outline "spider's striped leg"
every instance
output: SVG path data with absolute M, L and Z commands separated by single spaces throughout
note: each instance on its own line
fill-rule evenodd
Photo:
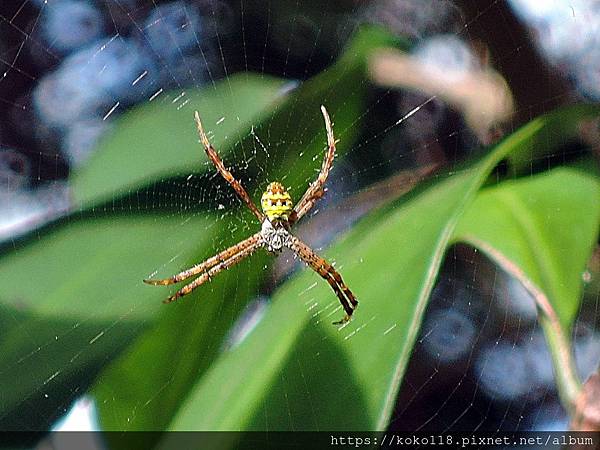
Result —
M 223 178 L 230 184 L 237 194 L 262 224 L 265 215 L 257 208 L 244 188 L 241 184 L 224 165 L 213 146 L 211 144 L 203 128 L 200 117 L 197 111 L 195 113 L 195 119 L 199 136 L 208 156 Z
M 335 140 L 333 132 L 330 118 L 324 106 L 320 106 L 324 118 L 327 134 L 328 146 L 328 150 L 323 161 L 321 169 L 315 181 L 309 185 L 309 187 L 295 207 L 289 219 L 290 223 L 294 223 L 304 216 L 325 193 L 324 188 L 327 178 L 333 164 L 336 149 L 335 145 L 337 141 Z
M 261 238 L 261 234 L 260 232 L 240 242 L 235 245 L 200 263 L 171 277 L 164 279 L 145 279 L 143 282 L 151 285 L 167 285 L 174 284 L 187 279 L 195 275 L 206 271 L 217 264 L 225 261 L 241 251 L 257 243 Z
M 341 320 L 333 323 L 336 324 L 341 324 L 349 321 L 358 304 L 357 299 L 344 282 L 341 276 L 329 262 L 319 256 L 307 245 L 294 236 L 290 236 L 290 242 L 289 247 L 306 263 L 316 272 L 329 283 L 339 299 L 342 306 L 346 313 L 345 317 Z
M 228 259 L 220 262 L 202 274 L 192 282 L 188 284 L 162 302 L 165 303 L 169 303 L 174 301 L 181 297 L 190 293 L 195 289 L 211 279 L 222 271 L 240 262 L 244 259 L 249 256 L 262 246 L 263 244 L 262 240 L 258 240 L 239 252 L 235 254 Z

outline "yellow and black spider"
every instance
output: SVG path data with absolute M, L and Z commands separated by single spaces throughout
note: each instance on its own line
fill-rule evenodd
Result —
M 208 156 L 219 172 L 253 213 L 262 225 L 259 232 L 197 265 L 166 279 L 145 279 L 145 283 L 153 285 L 170 285 L 200 274 L 196 279 L 179 290 L 163 302 L 169 303 L 189 293 L 222 271 L 241 261 L 263 246 L 272 254 L 280 253 L 284 247 L 291 249 L 309 266 L 330 284 L 346 313 L 343 319 L 333 324 L 342 324 L 349 321 L 358 304 L 357 299 L 344 282 L 341 276 L 329 262 L 319 256 L 307 245 L 291 234 L 291 226 L 304 216 L 325 193 L 324 186 L 332 165 L 336 148 L 331 122 L 325 107 L 321 106 L 327 133 L 328 149 L 317 178 L 308 188 L 295 207 L 289 194 L 281 183 L 273 182 L 269 184 L 261 199 L 262 212 L 258 210 L 241 184 L 227 169 L 210 143 L 203 128 L 198 112 L 194 113 L 199 135 Z

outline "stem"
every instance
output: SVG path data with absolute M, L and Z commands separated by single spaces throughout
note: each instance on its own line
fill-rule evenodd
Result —
M 570 340 L 566 335 L 557 314 L 545 293 L 529 279 L 521 269 L 502 253 L 488 244 L 475 238 L 469 237 L 465 240 L 485 252 L 491 258 L 504 270 L 519 280 L 532 296 L 536 304 L 540 316 L 539 320 L 544 332 L 551 355 L 555 378 L 559 395 L 561 402 L 570 414 L 574 413 L 576 401 L 582 388 L 582 384 L 578 376 Z

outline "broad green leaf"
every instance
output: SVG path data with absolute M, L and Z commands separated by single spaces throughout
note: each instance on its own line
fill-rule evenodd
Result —
M 210 291 L 204 290 L 173 306 L 181 309 L 169 320 L 165 320 L 138 338 L 120 359 L 100 377 L 94 391 L 99 403 L 102 426 L 108 429 L 122 429 L 125 423 L 130 430 L 162 429 L 166 427 L 187 396 L 190 390 L 219 354 L 223 337 L 252 295 L 256 293 L 266 261 L 256 254 L 248 265 L 235 266 L 228 274 L 221 274 L 212 282 Z M 326 141 L 325 127 L 320 110 L 320 104 L 326 104 L 335 121 L 336 133 L 342 140 L 339 148 L 341 152 L 350 148 L 357 133 L 356 127 L 363 109 L 367 84 L 366 59 L 371 50 L 394 41 L 379 29 L 372 28 L 361 32 L 338 62 L 323 73 L 304 83 L 268 117 L 254 127 L 254 134 L 259 137 L 265 148 L 258 144 L 253 134 L 249 133 L 242 139 L 241 148 L 259 147 L 253 157 L 271 176 L 304 190 L 309 176 L 314 179 L 315 169 L 319 168 Z M 251 194 L 256 194 L 251 187 L 258 186 L 262 189 L 270 178 L 263 174 L 259 185 L 252 178 L 247 185 Z M 233 237 L 243 238 L 259 229 L 258 223 L 255 229 L 245 229 L 243 233 L 235 233 Z M 199 255 L 199 261 L 222 248 L 214 248 L 211 253 Z M 343 91 L 335 90 L 338 85 L 345 86 Z M 194 302 L 195 298 L 203 297 L 203 302 Z M 214 135 L 218 137 L 221 131 L 216 129 Z M 215 183 L 225 183 L 219 177 Z
M 159 306 L 169 310 L 169 314 L 133 341 L 124 354 L 115 360 L 99 377 L 93 391 L 98 403 L 102 428 L 109 430 L 163 430 L 200 373 L 204 372 L 221 350 L 223 337 L 247 302 L 257 291 L 265 263 L 265 253 L 260 251 L 247 260 L 220 274 L 208 284 L 174 303 Z M 224 229 L 223 234 L 230 234 L 226 243 L 231 244 L 243 237 L 239 232 L 232 234 Z M 215 253 L 214 249 L 205 249 L 203 254 L 193 262 L 198 262 Z M 165 296 L 167 291 L 154 287 Z M 219 250 L 226 246 L 219 243 Z
M 0 421 L 10 412 L 10 420 L 37 420 L 30 412 L 34 402 L 27 400 L 46 394 L 63 405 L 51 389 L 63 389 L 68 380 L 74 383 L 78 373 L 82 380 L 91 376 L 87 371 L 93 369 L 95 373 L 126 345 L 128 341 L 150 324 L 161 310 L 161 302 L 166 293 L 143 284 L 141 280 L 166 261 L 166 255 L 179 255 L 166 269 L 186 262 L 198 246 L 212 245 L 213 232 L 210 220 L 200 217 L 156 217 L 150 216 L 73 219 L 58 227 L 54 227 L 28 243 L 4 255 L 0 260 L 0 323 L 4 323 L 0 345 Z M 75 385 L 65 393 L 71 395 Z
M 569 330 L 579 308 L 579 302 L 582 290 L 582 274 L 593 249 L 600 225 L 600 186 L 598 176 L 573 167 L 562 167 L 534 176 L 503 183 L 495 187 L 483 190 L 461 219 L 455 232 L 454 240 L 466 242 L 485 251 L 492 248 L 521 270 L 529 280 L 547 295 L 559 316 L 564 329 Z M 596 163 L 589 160 L 590 166 Z
M 362 221 L 324 255 L 333 260 L 360 301 L 354 320 L 340 330 L 329 323 L 343 315 L 328 285 L 307 269 L 280 288 L 274 296 L 273 304 L 261 323 L 241 346 L 223 355 L 193 389 L 170 426 L 173 430 L 233 430 L 260 429 L 278 430 L 335 429 L 385 429 L 393 409 L 397 392 L 419 329 L 423 313 L 445 251 L 450 243 L 457 223 L 497 163 L 513 153 L 528 148 L 543 132 L 552 135 L 550 128 L 559 116 L 564 125 L 559 132 L 573 135 L 580 120 L 598 113 L 597 107 L 574 107 L 535 119 L 500 143 L 484 158 L 379 211 Z M 558 142 L 566 136 L 556 136 Z
M 241 138 L 240 129 L 245 132 L 279 101 L 284 98 L 284 81 L 263 75 L 239 74 L 204 88 L 164 94 L 147 104 L 131 110 L 118 119 L 115 131 L 102 141 L 91 160 L 71 177 L 74 200 L 78 206 L 89 207 L 130 193 L 146 185 L 169 177 L 205 171 L 207 158 L 199 142 L 193 117 L 194 109 L 199 111 L 207 128 L 215 130 L 213 144 L 224 153 Z
M 50 317 L 12 306 L 0 305 L 0 328 L 2 332 L 0 343 L 1 366 L 0 371 L 0 429 L 5 430 L 47 430 L 58 416 L 64 413 L 71 401 L 88 389 L 99 370 L 126 346 L 128 341 L 148 325 L 144 321 L 125 318 L 121 320 L 102 317 L 79 320 L 69 317 Z
M 568 339 L 579 305 L 582 292 L 582 275 L 598 237 L 600 226 L 600 179 L 597 174 L 573 167 L 562 167 L 533 177 L 503 183 L 499 186 L 482 191 L 462 218 L 455 231 L 455 240 L 466 242 L 483 251 L 501 267 L 523 282 L 536 300 L 546 335 L 555 363 L 555 371 L 560 393 L 565 403 L 570 406 L 578 393 L 579 385 Z M 593 168 L 596 162 L 587 160 L 587 166 Z

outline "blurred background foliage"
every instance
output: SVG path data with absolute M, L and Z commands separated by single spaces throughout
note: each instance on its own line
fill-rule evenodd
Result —
M 576 408 L 584 383 L 600 362 L 599 275 L 600 176 L 598 170 L 598 59 L 590 53 L 600 15 L 587 1 L 542 8 L 524 0 L 502 2 L 385 0 L 328 2 L 252 1 L 5 1 L 0 7 L 0 53 L 7 70 L 0 82 L 0 118 L 0 429 L 35 430 L 70 429 L 60 417 L 88 417 L 88 426 L 109 430 L 487 430 L 568 429 L 569 419 L 586 413 Z M 328 284 L 286 254 L 276 260 L 260 252 L 175 304 L 161 305 L 169 291 L 141 284 L 148 275 L 168 276 L 255 232 L 259 227 L 208 162 L 198 142 L 192 112 L 199 109 L 216 149 L 256 201 L 269 180 L 282 180 L 297 200 L 317 173 L 327 139 L 318 107 L 326 105 L 340 143 L 327 195 L 298 227 L 297 234 L 335 263 L 361 302 L 353 320 L 342 328 L 330 324 L 343 314 Z

